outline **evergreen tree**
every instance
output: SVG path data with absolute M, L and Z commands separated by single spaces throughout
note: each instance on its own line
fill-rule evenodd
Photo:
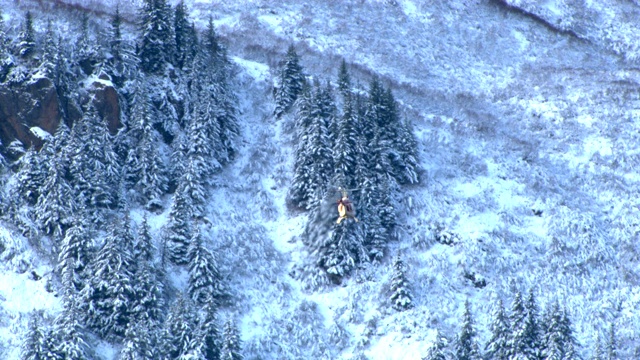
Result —
M 47 161 L 44 165 L 46 169 L 46 178 L 39 192 L 40 192 L 34 211 L 35 217 L 41 229 L 47 234 L 53 235 L 58 238 L 62 236 L 64 232 L 71 224 L 71 215 L 76 211 L 77 207 L 74 201 L 72 189 L 67 180 L 68 165 L 64 155 L 64 144 L 68 139 L 68 130 L 65 124 L 61 123 L 55 137 L 44 145 L 41 152 Z
M 130 322 L 125 333 L 124 343 L 119 358 L 121 360 L 152 360 L 157 359 L 154 349 L 154 342 L 150 333 L 150 325 L 143 321 Z
M 55 33 L 53 29 L 52 21 L 50 19 L 47 23 L 47 26 L 45 36 L 43 54 L 40 65 L 40 69 L 44 74 L 48 78 L 52 79 L 54 78 L 56 62 L 56 57 L 58 53 L 57 45 L 55 37 Z
M 190 63 L 195 55 L 192 45 L 197 42 L 196 34 L 193 31 L 188 16 L 188 11 L 183 1 L 181 1 L 175 6 L 174 19 L 174 25 L 175 43 L 176 49 L 175 53 L 176 57 L 175 62 L 178 68 L 183 68 Z
M 175 37 L 173 33 L 173 25 L 171 19 L 171 9 L 166 0 L 143 0 L 143 6 L 140 11 L 141 24 L 140 25 L 142 37 L 140 41 L 138 54 L 140 59 L 142 69 L 147 73 L 154 74 L 159 74 L 163 72 L 167 64 L 171 63 L 175 56 Z
M 399 311 L 406 310 L 413 307 L 413 295 L 412 295 L 409 287 L 409 283 L 405 276 L 406 267 L 400 257 L 396 256 L 394 260 L 393 267 L 394 272 L 391 281 L 391 287 L 390 289 L 392 294 L 390 298 L 393 308 Z
M 607 341 L 606 346 L 606 353 L 605 360 L 619 360 L 618 353 L 618 346 L 616 338 L 616 333 L 615 324 L 616 323 L 612 322 L 609 329 Z
M 344 98 L 344 109 L 343 114 L 338 120 L 336 128 L 337 132 L 335 135 L 336 140 L 333 149 L 333 160 L 335 172 L 333 183 L 338 185 L 346 189 L 354 189 L 359 187 L 354 172 L 356 171 L 358 158 L 362 152 L 360 148 L 361 144 L 359 140 L 357 112 L 351 95 L 347 94 Z
M 179 187 L 174 194 L 165 236 L 165 244 L 167 253 L 169 260 L 179 265 L 185 265 L 188 261 L 187 253 L 190 240 L 190 223 L 192 216 L 192 211 L 189 197 L 183 187 Z
M 152 242 L 152 238 L 150 232 L 150 228 L 148 222 L 148 218 L 146 213 L 143 218 L 142 222 L 139 228 L 137 240 L 134 246 L 134 259 L 136 264 L 141 264 L 142 262 L 146 262 L 150 264 L 153 262 L 154 256 L 156 249 Z
M 204 304 L 204 316 L 200 322 L 199 329 L 202 347 L 202 352 L 205 360 L 216 360 L 220 358 L 221 337 L 218 329 L 215 302 L 209 301 Z
M 84 271 L 90 263 L 91 254 L 90 253 L 90 244 L 91 240 L 89 236 L 89 232 L 85 224 L 81 218 L 77 216 L 73 218 L 73 226 L 67 230 L 61 244 L 58 259 L 58 265 L 61 274 L 66 274 L 68 270 L 66 266 L 71 266 L 70 270 L 74 275 L 74 284 L 77 290 L 81 290 L 86 275 Z
M 221 277 L 217 268 L 217 262 L 212 253 L 207 250 L 203 245 L 203 241 L 198 227 L 196 227 L 191 242 L 188 254 L 189 260 L 189 271 L 188 292 L 191 299 L 198 304 L 204 304 L 218 299 L 223 293 L 223 289 L 221 283 Z
M 208 24 L 203 41 L 203 48 L 210 56 L 214 67 L 220 66 L 220 60 L 224 54 L 214 27 L 213 20 L 211 15 L 208 20 Z
M 510 340 L 510 349 L 512 358 L 516 359 L 531 360 L 538 359 L 540 356 L 541 345 L 538 318 L 538 310 L 533 291 L 531 288 L 525 306 L 522 302 L 520 293 L 516 293 L 510 319 L 512 332 L 512 336 Z
M 507 318 L 502 300 L 499 299 L 497 304 L 494 308 L 491 325 L 490 324 L 491 337 L 486 346 L 487 354 L 488 358 L 498 360 L 509 360 L 510 349 L 509 346 L 510 326 Z
M 368 261 L 367 253 L 362 243 L 362 234 L 359 226 L 354 221 L 346 221 L 339 224 L 333 224 L 333 230 L 330 236 L 321 237 L 320 242 L 314 246 L 312 254 L 315 259 L 318 266 L 323 269 L 337 282 L 346 275 L 358 264 Z
M 31 11 L 26 11 L 25 18 L 22 30 L 18 36 L 19 41 L 18 46 L 18 55 L 24 58 L 28 58 L 32 56 L 35 52 L 36 43 L 36 39 L 35 32 L 33 24 L 33 17 Z
M 159 274 L 149 262 L 144 261 L 138 264 L 135 274 L 135 281 L 133 287 L 134 299 L 131 305 L 131 318 L 151 324 L 158 321 L 163 317 L 161 311 L 164 303 L 162 299 L 162 284 L 159 280 Z
M 93 209 L 100 208 L 113 208 L 117 206 L 119 200 L 118 196 L 121 178 L 121 169 L 117 155 L 113 148 L 112 141 L 105 123 L 97 115 L 94 108 L 90 107 L 81 121 L 74 125 L 70 145 L 70 154 L 73 159 L 70 166 L 74 178 L 73 182 L 76 192 L 79 196 L 79 203 L 86 205 Z
M 457 360 L 480 360 L 481 358 L 476 338 L 476 332 L 474 328 L 474 324 L 471 313 L 470 304 L 467 300 L 465 303 L 465 310 L 463 318 L 463 323 L 460 335 L 458 337 L 455 348 Z
M 329 137 L 329 122 L 333 119 L 333 115 L 326 104 L 327 100 L 317 85 L 313 97 L 304 93 L 300 106 L 300 110 L 296 124 L 299 132 L 295 156 L 294 174 L 290 192 L 290 199 L 297 206 L 309 209 L 317 205 L 324 195 L 333 172 L 333 154 Z
M 59 344 L 56 349 L 56 353 L 63 359 L 68 360 L 88 360 L 88 346 L 83 337 L 83 328 L 79 321 L 79 315 L 76 300 L 76 290 L 73 281 L 74 275 L 70 263 L 63 274 L 63 285 L 64 289 L 63 306 L 63 311 L 56 321 L 56 332 L 60 340 Z
M 31 205 L 35 205 L 40 195 L 40 192 L 46 180 L 46 172 L 44 160 L 35 149 L 35 147 L 31 147 L 19 160 L 19 170 L 16 176 L 18 181 L 16 195 L 20 196 L 21 200 Z
M 122 32 L 122 19 L 119 8 L 119 3 L 116 7 L 115 12 L 110 21 L 111 31 L 110 47 L 112 59 L 115 61 L 122 60 L 122 47 L 123 43 Z
M 11 69 L 15 64 L 14 60 L 11 55 L 9 49 L 9 43 L 5 28 L 4 20 L 2 14 L 2 10 L 0 10 L 0 83 L 4 82 Z
M 602 351 L 602 342 L 599 334 L 596 341 L 596 342 L 594 346 L 593 354 L 592 355 L 591 360 L 603 360 L 605 359 L 604 355 Z
M 292 44 L 288 49 L 285 59 L 285 61 L 280 73 L 278 86 L 275 90 L 275 101 L 276 105 L 274 113 L 278 117 L 289 110 L 295 102 L 303 87 L 305 80 L 302 67 L 299 63 L 299 58 Z
M 241 354 L 241 343 L 240 338 L 237 327 L 231 319 L 228 319 L 224 326 L 223 335 L 223 342 L 220 356 L 220 360 L 241 360 L 245 358 Z
M 21 350 L 21 359 L 26 360 L 44 360 L 50 358 L 46 355 L 49 351 L 46 341 L 45 334 L 41 326 L 42 316 L 39 312 L 33 312 L 30 316 L 28 328 Z
M 573 335 L 573 331 L 569 317 L 565 310 L 561 311 L 557 302 L 552 305 L 548 318 L 547 316 L 542 339 L 542 357 L 545 359 L 557 359 L 561 360 L 566 359 L 572 359 L 576 357 L 575 350 L 577 343 Z
M 448 360 L 449 358 L 446 351 L 447 344 L 447 340 L 441 334 L 439 329 L 436 334 L 436 340 L 429 349 L 426 357 L 422 360 Z
M 162 350 L 164 357 L 168 359 L 177 359 L 182 355 L 188 354 L 194 347 L 197 334 L 196 327 L 197 326 L 195 317 L 192 315 L 193 311 L 189 302 L 186 298 L 181 296 L 175 302 L 165 322 L 162 338 L 163 341 Z
M 134 102 L 131 131 L 133 135 L 139 139 L 136 145 L 130 148 L 126 163 L 126 171 L 128 180 L 132 185 L 133 189 L 140 195 L 141 201 L 147 209 L 154 209 L 163 207 L 161 198 L 168 189 L 168 179 L 166 175 L 166 170 L 158 149 L 159 138 L 157 133 L 153 126 L 151 118 L 151 105 L 145 91 L 141 89 L 140 93 L 136 95 L 137 100 Z
M 83 290 L 83 297 L 86 309 L 86 324 L 103 337 L 114 338 L 123 338 L 128 323 L 131 319 L 132 302 L 135 294 L 132 282 L 132 270 L 134 266 L 130 249 L 131 244 L 125 244 L 128 236 L 125 231 L 112 227 L 102 246 L 91 263 L 91 270 L 92 276 L 89 280 L 88 284 Z M 115 225 L 122 227 L 122 223 Z
M 138 66 L 139 60 L 135 54 L 135 50 L 132 45 L 122 37 L 122 18 L 118 5 L 114 14 L 111 19 L 110 44 L 110 57 L 106 64 L 109 72 L 115 85 L 122 90 L 126 80 L 133 79 L 138 71 Z
M 343 58 L 339 70 L 337 83 L 338 85 L 338 89 L 343 98 L 350 97 L 352 85 L 350 76 L 347 67 L 346 62 Z

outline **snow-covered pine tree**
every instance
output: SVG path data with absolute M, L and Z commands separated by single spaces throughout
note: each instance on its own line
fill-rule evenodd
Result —
M 393 264 L 393 275 L 391 279 L 391 285 L 390 290 L 391 294 L 390 298 L 393 308 L 399 311 L 403 311 L 413 307 L 413 296 L 410 289 L 410 285 L 406 277 L 406 267 L 399 255 L 395 257 Z
M 72 266 L 71 270 L 75 276 L 73 280 L 77 290 L 81 289 L 87 276 L 84 271 L 90 263 L 91 255 L 90 251 L 91 239 L 87 226 L 80 216 L 73 216 L 72 221 L 73 225 L 67 230 L 60 246 L 60 250 L 58 256 L 58 267 L 61 274 L 66 274 L 68 270 L 66 266 Z
M 20 196 L 20 200 L 31 205 L 35 205 L 39 196 L 42 188 L 46 179 L 47 174 L 44 160 L 39 152 L 32 146 L 27 151 L 19 160 L 19 170 L 16 176 L 18 181 L 15 195 Z
M 148 261 L 143 261 L 137 264 L 133 286 L 134 299 L 131 304 L 131 318 L 147 323 L 151 327 L 162 318 L 162 309 L 164 302 L 162 296 L 162 284 L 159 279 L 158 271 Z
M 141 223 L 138 230 L 138 235 L 134 247 L 134 252 L 133 254 L 135 262 L 139 265 L 142 262 L 146 262 L 152 264 L 154 259 L 154 255 L 156 251 L 156 249 L 153 243 L 150 231 L 150 227 L 148 223 L 148 219 L 147 214 L 145 214 Z
M 616 337 L 616 331 L 615 324 L 616 323 L 612 322 L 609 329 L 607 336 L 606 349 L 606 354 L 604 358 L 607 360 L 619 360 L 618 353 L 618 345 Z
M 447 339 L 439 332 L 441 331 L 437 329 L 435 342 L 429 347 L 427 354 L 428 355 L 421 360 L 449 360 L 450 358 L 446 350 L 447 348 Z
M 53 79 L 55 73 L 56 59 L 58 52 L 55 36 L 56 35 L 53 29 L 53 25 L 52 20 L 48 20 L 47 23 L 43 48 L 43 55 L 39 67 L 41 72 L 49 79 Z
M 223 331 L 223 341 L 221 349 L 220 360 L 240 360 L 244 359 L 241 353 L 241 346 L 242 346 L 238 330 L 235 324 L 232 319 L 228 319 L 225 323 Z
M 78 115 L 82 114 L 81 106 L 78 103 L 78 84 L 70 58 L 68 46 L 64 45 L 62 37 L 58 37 L 56 43 L 57 54 L 55 57 L 55 64 L 53 80 L 58 98 L 59 106 L 63 119 L 70 125 L 69 118 L 73 115 Z
M 559 306 L 557 302 L 554 303 L 549 311 L 549 315 L 545 317 L 545 324 L 541 327 L 545 330 L 542 334 L 542 344 L 543 350 L 541 355 L 544 359 L 553 360 L 562 360 L 564 356 L 564 351 L 565 347 L 563 335 L 561 333 L 561 315 Z
M 214 301 L 205 302 L 204 309 L 204 313 L 198 328 L 200 341 L 202 348 L 202 352 L 205 360 L 215 360 L 220 359 L 220 350 L 222 341 L 219 329 L 217 317 L 217 309 Z
M 494 307 L 490 327 L 491 337 L 486 346 L 486 354 L 490 359 L 497 360 L 509 360 L 510 348 L 509 349 L 510 326 L 504 307 L 502 300 L 498 299 L 497 303 Z
M 102 208 L 112 208 L 117 207 L 119 199 L 118 197 L 121 178 L 121 168 L 118 157 L 113 148 L 112 143 L 106 124 L 99 117 L 91 105 L 85 113 L 81 121 L 75 124 L 71 132 L 71 140 L 69 144 L 72 161 L 70 166 L 74 187 L 78 196 L 78 203 L 86 205 L 91 209 Z
M 41 153 L 47 160 L 44 165 L 46 169 L 46 178 L 40 190 L 40 194 L 34 209 L 35 218 L 40 228 L 47 234 L 52 235 L 59 239 L 71 224 L 71 215 L 77 211 L 77 205 L 74 200 L 73 191 L 67 180 L 68 165 L 64 156 L 64 144 L 67 140 L 69 131 L 65 124 L 61 123 L 54 139 L 44 144 Z
M 123 89 L 127 80 L 134 79 L 138 70 L 139 59 L 135 53 L 133 45 L 122 37 L 122 17 L 120 13 L 119 6 L 116 6 L 116 10 L 111 19 L 110 26 L 110 44 L 109 42 L 110 56 L 107 58 L 106 65 L 107 70 L 111 76 L 113 82 L 118 89 Z
M 135 292 L 133 287 L 132 270 L 134 266 L 130 248 L 132 244 L 126 244 L 127 240 L 121 229 L 123 222 L 118 222 L 112 225 L 102 247 L 97 253 L 90 266 L 92 276 L 88 279 L 88 283 L 82 291 L 83 304 L 85 312 L 85 324 L 103 337 L 111 339 L 123 337 L 128 323 L 131 319 L 131 314 Z
M 147 73 L 154 74 L 158 74 L 162 73 L 167 65 L 171 63 L 175 57 L 175 37 L 173 33 L 172 13 L 171 9 L 166 0 L 144 0 L 142 8 L 140 10 L 140 28 L 141 38 L 139 42 L 139 55 L 141 68 Z
M 350 97 L 352 89 L 351 79 L 348 71 L 346 62 L 344 58 L 343 58 L 340 65 L 337 82 L 339 92 L 343 98 Z
M 356 113 L 355 105 L 350 94 L 346 93 L 344 97 L 343 114 L 338 119 L 336 128 L 337 132 L 335 135 L 335 145 L 333 148 L 333 160 L 335 172 L 334 178 L 332 182 L 346 189 L 357 189 L 356 177 L 354 173 L 356 169 L 358 158 L 362 152 L 360 148 L 361 144 L 359 140 L 357 111 Z
M 10 52 L 9 47 L 9 39 L 7 35 L 3 17 L 0 9 L 0 83 L 4 82 L 7 76 L 11 69 L 15 64 L 15 62 Z
M 149 324 L 143 321 L 130 322 L 127 328 L 122 349 L 120 353 L 119 360 L 153 360 L 158 358 L 155 351 L 155 341 L 153 341 L 151 331 Z
M 599 334 L 594 345 L 593 351 L 592 355 L 590 359 L 593 360 L 604 360 L 605 358 L 603 352 L 601 338 Z
M 513 359 L 534 360 L 539 358 L 541 349 L 541 342 L 539 330 L 538 308 L 535 299 L 533 289 L 530 289 L 525 305 L 523 304 L 521 296 L 519 292 L 516 293 L 512 307 L 510 319 L 512 334 L 510 341 L 510 355 Z
M 197 336 L 197 323 L 192 306 L 188 298 L 184 296 L 180 296 L 174 303 L 168 316 L 165 321 L 164 328 L 162 334 L 162 344 L 161 349 L 163 358 L 170 359 L 177 359 L 182 355 L 188 354 L 194 347 Z
M 327 111 L 325 100 L 320 94 L 322 90 L 316 84 L 314 93 L 312 97 L 305 93 L 300 103 L 300 109 L 296 123 L 298 134 L 298 143 L 296 147 L 293 179 L 289 194 L 289 198 L 295 206 L 310 209 L 318 204 L 324 196 L 330 180 L 334 172 L 333 167 L 333 154 L 329 137 L 329 122 L 334 115 Z
M 334 282 L 339 283 L 344 276 L 348 275 L 355 266 L 368 261 L 367 253 L 362 243 L 363 239 L 360 226 L 353 221 L 348 220 L 338 224 L 333 224 L 333 230 L 330 236 L 322 236 L 317 244 L 312 244 L 312 256 L 315 260 L 317 265 L 326 271 L 329 276 Z
M 80 316 L 76 296 L 76 291 L 74 283 L 74 273 L 72 270 L 72 265 L 68 263 L 62 277 L 63 293 L 63 311 L 56 320 L 56 334 L 60 341 L 55 350 L 61 359 L 70 360 L 88 360 L 88 346 L 84 339 L 84 330 L 80 322 Z
M 188 263 L 188 259 L 187 254 L 191 236 L 190 233 L 191 220 L 193 215 L 190 198 L 183 186 L 179 186 L 174 195 L 165 233 L 165 250 L 169 260 L 178 265 L 184 265 Z
M 48 358 L 47 354 L 49 351 L 45 337 L 45 333 L 42 328 L 42 316 L 41 312 L 35 311 L 31 313 L 29 320 L 28 328 L 22 344 L 20 358 L 24 360 L 43 360 Z
M 189 264 L 188 293 L 191 299 L 197 304 L 205 304 L 208 302 L 217 301 L 224 292 L 221 282 L 221 277 L 218 270 L 217 262 L 213 254 L 209 250 L 204 247 L 202 236 L 197 226 L 192 236 L 188 253 Z
M 575 351 L 580 346 L 574 334 L 573 326 L 569 316 L 568 310 L 565 306 L 562 311 L 560 322 L 560 334 L 562 334 L 564 345 L 565 343 L 565 352 L 563 360 L 574 360 L 579 358 Z
M 470 304 L 468 300 L 465 303 L 465 309 L 463 317 L 461 332 L 456 340 L 455 348 L 456 358 L 458 360 L 480 360 L 481 356 L 479 351 L 479 347 L 476 338 L 477 333 L 474 327 L 474 323 L 471 312 Z
M 276 117 L 279 117 L 290 109 L 296 100 L 302 89 L 305 82 L 305 78 L 303 73 L 303 69 L 299 62 L 299 58 L 293 45 L 288 48 L 283 66 L 280 72 L 278 86 L 275 90 L 275 109 L 274 113 Z
M 524 342 L 524 336 L 526 320 L 526 310 L 523 302 L 521 293 L 518 291 L 515 295 L 510 309 L 509 320 L 511 331 L 509 339 L 509 358 L 513 359 L 524 356 L 526 345 Z
M 183 1 L 181 1 L 175 6 L 174 17 L 175 50 L 175 63 L 178 68 L 182 69 L 186 66 L 189 65 L 195 56 L 193 44 L 197 44 L 198 41 L 196 35 L 193 31 L 189 18 L 189 13 L 187 8 Z
M 17 46 L 18 55 L 24 58 L 29 58 L 35 53 L 36 47 L 36 34 L 34 28 L 33 20 L 33 16 L 31 12 L 27 10 L 22 28 L 22 29 L 18 36 L 19 42 Z
M 161 208 L 163 203 L 161 198 L 168 189 L 168 179 L 165 167 L 158 149 L 159 136 L 153 126 L 151 115 L 151 106 L 146 92 L 140 88 L 138 93 L 134 94 L 135 99 L 131 117 L 131 136 L 139 139 L 136 145 L 131 148 L 127 157 L 125 169 L 127 176 L 127 180 L 131 183 L 132 187 L 140 197 L 141 202 L 146 208 L 151 210 Z

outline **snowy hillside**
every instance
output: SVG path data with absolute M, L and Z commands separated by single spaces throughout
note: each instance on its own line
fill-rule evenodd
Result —
M 510 310 L 518 291 L 525 297 L 532 290 L 542 315 L 558 303 L 567 310 L 582 359 L 591 358 L 598 342 L 605 351 L 614 327 L 617 356 L 603 359 L 640 359 L 640 218 L 637 169 L 640 164 L 638 43 L 635 19 L 640 7 L 638 1 L 429 1 L 403 0 L 213 1 L 184 1 L 199 31 L 204 34 L 210 14 L 230 57 L 240 128 L 236 158 L 224 165 L 206 188 L 207 200 L 201 222 L 206 248 L 214 254 L 228 295 L 217 310 L 220 323 L 233 318 L 238 325 L 245 359 L 423 359 L 443 335 L 452 359 L 468 300 L 481 351 L 492 337 L 491 328 L 498 299 Z M 309 76 L 336 85 L 339 63 L 344 57 L 358 92 L 366 94 L 374 74 L 395 93 L 402 116 L 412 122 L 421 167 L 419 184 L 405 185 L 392 193 L 398 224 L 398 239 L 388 243 L 382 260 L 360 265 L 339 284 L 313 285 L 298 272 L 313 259 L 303 234 L 311 214 L 286 205 L 296 155 L 295 110 L 276 119 L 273 91 L 286 50 L 293 43 Z M 44 323 L 52 324 L 63 310 L 61 278 L 49 235 L 21 236 L 21 229 L 5 218 L 0 221 L 0 358 L 18 359 L 32 311 L 43 311 Z M 154 212 L 131 200 L 130 216 L 138 227 L 147 216 L 154 246 L 161 250 L 172 212 L 172 194 L 163 194 L 161 210 Z M 26 8 L 34 11 L 38 30 L 44 34 L 47 2 L 0 0 L 8 34 L 18 34 Z M 394 257 L 403 259 L 414 308 L 397 312 L 390 302 Z M 187 266 L 166 266 L 165 313 L 179 294 L 189 288 Z M 62 0 L 92 11 L 93 26 L 107 26 L 117 1 Z M 118 359 L 125 342 L 99 338 L 94 331 L 86 340 L 95 347 L 95 359 Z M 124 38 L 135 39 L 134 19 L 138 2 L 120 4 L 126 24 Z M 18 181 L 13 169 L 0 174 L 7 190 Z M 108 232 L 100 230 L 93 242 L 104 243 Z M 158 150 L 164 158 L 170 157 L 167 145 Z

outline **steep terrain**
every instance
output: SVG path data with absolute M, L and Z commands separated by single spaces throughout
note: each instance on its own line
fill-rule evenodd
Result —
M 557 300 L 568 308 L 583 359 L 591 356 L 597 337 L 604 339 L 611 324 L 615 323 L 621 360 L 639 357 L 640 253 L 638 238 L 638 107 L 637 32 L 628 29 L 631 20 L 615 15 L 639 10 L 636 2 L 610 1 L 603 5 L 516 1 L 278 1 L 208 2 L 194 0 L 187 6 L 202 29 L 211 13 L 236 67 L 242 124 L 240 155 L 216 181 L 207 206 L 211 250 L 217 254 L 233 300 L 221 312 L 239 319 L 246 359 L 355 358 L 361 354 L 371 359 L 422 359 L 440 331 L 452 341 L 460 331 L 465 299 L 470 301 L 481 345 L 489 339 L 490 312 L 498 298 L 510 305 L 516 291 L 534 291 L 542 309 Z M 309 255 L 300 238 L 308 216 L 286 208 L 285 199 L 293 165 L 292 116 L 274 119 L 271 92 L 279 61 L 290 43 L 296 45 L 307 73 L 334 82 L 340 58 L 346 59 L 355 78 L 365 85 L 375 73 L 394 90 L 405 117 L 412 120 L 423 170 L 421 184 L 402 189 L 395 204 L 402 225 L 399 240 L 390 244 L 384 261 L 359 269 L 340 285 L 312 288 L 292 273 Z M 35 281 L 32 274 L 49 274 L 54 262 L 31 250 L 33 245 L 8 225 L 0 225 L 3 249 L 0 332 L 6 358 L 16 359 L 29 311 L 41 309 L 51 318 L 61 309 L 54 293 L 45 292 L 47 278 Z M 388 302 L 392 259 L 397 253 L 404 257 L 416 307 L 403 313 L 393 310 Z M 20 8 L 40 6 L 34 3 L 4 1 L 8 25 L 18 27 Z M 170 269 L 171 285 L 177 292 L 185 287 L 183 269 Z M 168 215 L 168 210 L 149 218 L 157 240 Z M 103 343 L 97 350 L 104 359 L 116 358 L 117 345 Z M 68 1 L 96 9 L 96 1 Z M 133 219 L 140 223 L 143 209 L 133 209 Z M 123 11 L 130 19 L 135 10 L 122 3 Z M 454 240 L 448 244 L 441 239 L 446 232 Z M 589 10 L 593 17 L 580 16 Z

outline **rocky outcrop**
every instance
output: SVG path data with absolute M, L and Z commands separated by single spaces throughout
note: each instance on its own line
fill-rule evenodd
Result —
M 26 147 L 35 146 L 39 148 L 42 144 L 42 140 L 31 131 L 31 127 L 38 127 L 52 134 L 55 132 L 62 118 L 59 101 L 56 89 L 51 80 L 44 78 L 36 78 L 19 85 L 0 85 L 0 139 L 3 144 L 8 144 L 18 138 Z M 85 83 L 85 88 L 91 96 L 85 99 L 91 99 L 98 113 L 105 121 L 111 134 L 115 134 L 121 126 L 120 117 L 120 104 L 117 92 L 107 75 L 103 74 L 98 77 L 89 77 Z M 67 111 L 70 124 L 81 119 L 81 114 L 77 110 Z
M 50 80 L 46 78 L 37 78 L 20 85 L 12 86 L 0 85 L 0 138 L 3 144 L 8 144 L 17 138 L 26 146 L 42 146 L 42 141 L 29 128 L 38 127 L 50 133 L 54 132 L 61 120 L 56 89 Z

